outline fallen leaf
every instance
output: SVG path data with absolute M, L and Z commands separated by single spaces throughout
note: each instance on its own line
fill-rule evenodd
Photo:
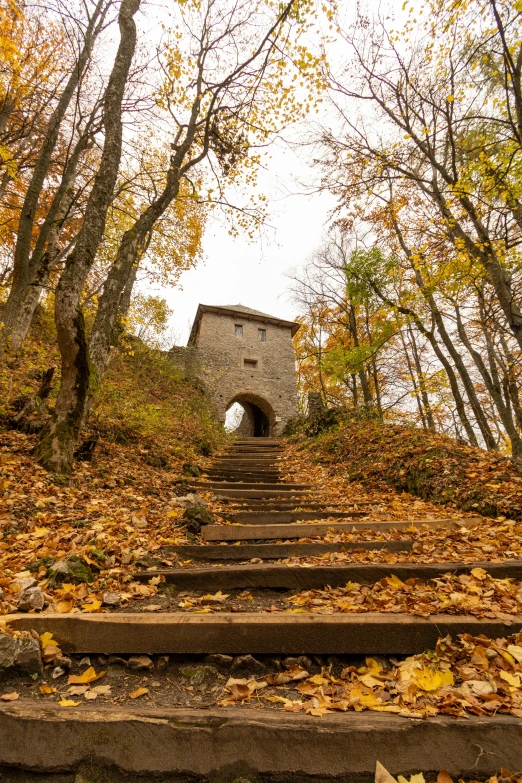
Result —
M 87 684 L 94 681 L 99 679 L 105 676 L 106 672 L 101 672 L 98 674 L 96 674 L 95 670 L 92 666 L 87 669 L 80 675 L 70 675 L 68 679 L 68 684 Z
M 142 687 L 140 687 L 131 693 L 129 695 L 131 699 L 136 699 L 148 693 L 148 688 Z
M 391 775 L 379 761 L 377 761 L 375 770 L 374 783 L 397 783 L 396 779 Z
M 63 698 L 57 703 L 62 707 L 74 707 L 78 706 L 81 702 L 77 702 L 67 699 Z
M 55 611 L 59 613 L 70 613 L 73 607 L 73 602 L 71 601 L 62 600 L 55 604 Z
M 12 692 L 4 694 L 0 697 L 1 700 L 6 701 L 14 701 L 18 699 L 19 699 L 19 694 L 16 692 Z
M 39 691 L 41 694 L 48 695 L 56 692 L 56 688 L 54 688 L 47 684 L 41 684 L 43 685 L 39 686 Z
M 103 603 L 99 600 L 95 600 L 90 603 L 82 604 L 82 612 L 86 613 L 98 611 L 101 607 Z

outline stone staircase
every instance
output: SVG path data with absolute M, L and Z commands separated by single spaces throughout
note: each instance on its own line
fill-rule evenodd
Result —
M 64 716 L 48 707 L 37 718 L 45 729 L 14 704 L 0 709 L 0 768 L 4 761 L 6 741 L 29 747 L 30 764 L 37 765 L 34 737 L 39 733 L 57 750 L 56 770 L 62 758 L 85 759 L 85 743 L 94 743 L 93 756 L 129 773 L 166 776 L 160 780 L 231 783 L 238 778 L 267 783 L 341 781 L 371 781 L 376 758 L 393 773 L 448 770 L 487 778 L 497 767 L 522 768 L 522 721 L 511 716 L 479 717 L 461 721 L 441 716 L 420 722 L 371 712 L 316 717 L 271 712 L 250 707 L 209 708 L 204 712 L 184 709 L 105 708 L 84 707 Z M 363 535 L 365 530 L 411 529 L 411 521 L 362 521 L 368 510 L 348 507 L 338 509 L 317 498 L 318 490 L 309 484 L 285 483 L 278 464 L 283 449 L 281 441 L 257 438 L 239 440 L 215 459 L 204 480 L 191 483 L 196 491 L 208 490 L 234 505 L 221 523 L 202 528 L 203 543 L 165 547 L 163 555 L 178 555 L 198 563 L 189 567 L 149 568 L 134 575 L 144 583 L 158 576 L 177 589 L 210 593 L 221 590 L 296 590 L 341 586 L 350 581 L 370 585 L 385 577 L 432 579 L 446 573 L 466 573 L 479 566 L 498 578 L 522 578 L 522 562 L 472 563 L 333 564 L 291 568 L 277 560 L 354 549 L 411 551 L 415 535 L 403 540 L 377 541 Z M 66 652 L 81 654 L 236 655 L 409 655 L 433 648 L 439 637 L 467 633 L 495 638 L 522 631 L 522 616 L 514 616 L 508 628 L 501 619 L 481 619 L 465 614 L 421 616 L 372 612 L 357 614 L 295 614 L 254 612 L 195 614 L 179 612 L 133 612 L 63 615 L 16 615 L 9 619 L 13 628 L 51 632 Z M 300 542 L 296 539 L 324 535 L 330 529 L 362 531 L 360 539 L 349 543 Z M 452 528 L 457 522 L 442 518 L 415 523 Z M 478 524 L 478 519 L 459 520 L 457 526 Z

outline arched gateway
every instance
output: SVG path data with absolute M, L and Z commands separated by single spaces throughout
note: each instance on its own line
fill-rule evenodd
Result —
M 276 436 L 281 434 L 287 421 L 297 413 L 297 402 L 295 360 L 292 338 L 299 328 L 299 324 L 274 317 L 240 305 L 212 306 L 199 304 L 187 346 L 195 353 L 196 364 L 217 409 L 220 419 L 224 424 L 227 411 L 235 403 L 239 403 L 245 410 L 238 432 L 246 436 Z

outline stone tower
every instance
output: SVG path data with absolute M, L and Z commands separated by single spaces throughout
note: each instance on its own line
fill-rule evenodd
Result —
M 220 419 L 224 424 L 227 411 L 234 403 L 239 402 L 245 411 L 239 430 L 243 435 L 268 436 L 277 436 L 281 434 L 287 421 L 297 413 L 296 370 L 292 338 L 299 328 L 299 324 L 274 317 L 240 305 L 211 306 L 199 304 L 187 346 L 194 352 L 199 370 L 217 409 Z

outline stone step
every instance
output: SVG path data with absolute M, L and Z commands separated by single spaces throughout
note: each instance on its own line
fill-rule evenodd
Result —
M 300 501 L 291 501 L 273 502 L 261 500 L 251 499 L 250 500 L 238 501 L 237 502 L 241 511 L 262 512 L 286 511 L 291 512 L 300 509 L 307 512 L 312 511 L 323 511 L 328 509 L 330 513 L 335 514 L 335 509 L 331 509 L 325 504 Z
M 216 488 L 212 490 L 215 495 L 233 498 L 289 498 L 293 497 L 298 498 L 304 498 L 311 497 L 311 493 L 307 490 L 281 489 L 266 489 L 262 490 L 250 489 L 226 489 Z
M 258 468 L 265 469 L 271 469 L 276 470 L 278 466 L 277 460 L 270 458 L 258 458 L 246 459 L 234 457 L 229 458 L 224 458 L 216 459 L 212 464 L 214 468 L 226 469 L 235 468 L 252 469 L 257 470 Z
M 249 588 L 254 589 L 322 589 L 326 586 L 339 587 L 351 582 L 362 584 L 375 584 L 386 577 L 395 576 L 401 580 L 418 579 L 426 581 L 448 574 L 469 574 L 473 568 L 482 568 L 495 578 L 503 579 L 507 578 L 522 579 L 522 561 L 507 561 L 502 563 L 478 562 L 468 564 L 460 563 L 443 563 L 351 564 L 315 565 L 304 567 L 275 563 L 226 565 L 221 567 L 151 569 L 134 574 L 135 580 L 147 582 L 151 577 L 162 576 L 168 584 L 174 584 L 178 588 L 199 591 L 211 591 Z
M 225 456 L 229 456 L 232 454 L 250 454 L 264 456 L 268 456 L 272 457 L 275 455 L 279 455 L 284 454 L 283 449 L 256 449 L 246 446 L 236 449 L 223 449 L 223 451 L 217 452 L 216 457 Z
M 203 472 L 203 474 L 215 480 L 220 480 L 233 478 L 239 480 L 250 480 L 254 481 L 259 480 L 265 480 L 274 481 L 278 483 L 284 483 L 284 479 L 277 470 L 258 470 L 214 469 L 209 469 Z
M 338 654 L 371 655 L 376 654 L 409 655 L 433 649 L 438 638 L 466 633 L 496 638 L 522 631 L 522 615 L 511 615 L 509 626 L 498 619 L 481 619 L 468 615 L 437 614 L 426 617 L 397 613 L 371 613 L 324 615 L 308 613 L 298 614 L 217 613 L 213 614 L 116 612 L 118 613 L 67 614 L 51 613 L 5 615 L 4 620 L 15 630 L 35 631 L 39 634 L 49 631 L 65 653 L 96 654 L 207 654 L 211 653 L 234 654 Z
M 284 491 L 309 489 L 314 485 L 306 484 L 284 484 L 265 482 L 237 482 L 226 481 L 222 482 L 191 482 L 191 487 L 198 489 L 238 490 L 248 490 L 252 489 L 267 490 L 280 490 Z
M 468 717 L 465 721 L 442 715 L 424 720 L 408 720 L 392 715 L 367 711 L 327 714 L 321 717 L 247 706 L 198 709 L 162 707 L 136 702 L 129 706 L 88 702 L 66 709 L 48 700 L 41 704 L 21 697 L 18 701 L 0 704 L 0 765 L 7 780 L 86 780 L 81 768 L 89 770 L 88 779 L 123 781 L 149 780 L 230 782 L 241 779 L 294 783 L 347 783 L 373 783 L 377 759 L 395 779 L 401 774 L 426 772 L 426 780 L 436 779 L 437 772 L 444 768 L 454 780 L 486 780 L 501 768 L 516 770 L 522 769 L 521 719 L 508 715 Z M 34 779 L 29 770 L 39 770 Z
M 225 545 L 167 545 L 161 548 L 162 555 L 178 554 L 185 559 L 199 560 L 236 561 L 249 560 L 253 558 L 270 559 L 277 559 L 291 557 L 321 556 L 333 552 L 357 550 L 377 550 L 386 549 L 391 552 L 399 552 L 410 551 L 413 545 L 413 540 L 401 541 L 365 541 L 330 543 L 276 544 L 265 543 L 261 544 Z
M 223 476 L 237 476 L 240 480 L 244 475 L 247 479 L 259 476 L 263 479 L 273 477 L 278 481 L 284 481 L 279 471 L 275 469 L 260 470 L 246 469 L 210 468 L 203 471 L 203 475 L 220 477 Z
M 324 536 L 329 530 L 350 532 L 355 531 L 371 530 L 381 532 L 394 529 L 399 530 L 417 529 L 421 527 L 457 529 L 461 527 L 473 527 L 481 523 L 482 519 L 478 517 L 457 521 L 450 519 L 399 521 L 394 520 L 377 522 L 336 522 L 305 524 L 286 524 L 268 525 L 264 524 L 250 525 L 208 525 L 201 529 L 202 540 L 209 541 L 273 540 L 280 540 Z
M 295 511 L 251 511 L 227 512 L 223 514 L 229 522 L 244 525 L 277 525 L 297 522 L 305 520 L 328 519 L 350 519 L 365 516 L 367 512 L 358 510 L 338 512 L 334 511 L 317 511 L 297 510 Z M 335 523 L 332 521 L 331 526 Z
M 280 438 L 261 437 L 257 436 L 255 437 L 248 437 L 238 438 L 235 440 L 233 445 L 253 444 L 255 445 L 259 444 L 265 446 L 284 446 L 285 441 Z

